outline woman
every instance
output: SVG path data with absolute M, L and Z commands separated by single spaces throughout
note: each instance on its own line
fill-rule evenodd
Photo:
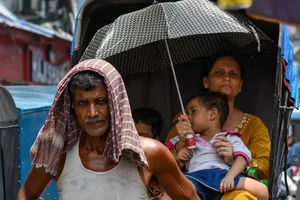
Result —
M 223 130 L 233 130 L 242 134 L 241 139 L 251 152 L 252 156 L 252 160 L 249 166 L 256 169 L 261 180 L 262 179 L 268 179 L 269 162 L 270 148 L 270 140 L 267 128 L 259 118 L 253 115 L 243 112 L 235 107 L 235 98 L 241 90 L 243 82 L 243 76 L 242 68 L 237 59 L 231 55 L 222 55 L 215 58 L 212 66 L 204 71 L 202 80 L 204 88 L 213 91 L 220 92 L 228 96 L 229 111 L 229 115 L 225 123 L 222 127 Z M 225 161 L 230 165 L 233 160 L 233 151 L 231 143 L 224 137 L 220 137 L 220 142 L 215 143 L 218 153 L 223 156 Z M 166 139 L 166 141 L 175 136 L 181 131 L 192 132 L 190 124 L 188 121 L 179 120 L 175 127 L 170 131 Z M 237 192 L 233 191 L 225 194 L 221 199 L 233 199 Z M 239 197 L 235 197 L 235 199 L 250 199 L 243 196 L 245 198 Z M 179 117 L 181 113 L 176 115 L 175 120 Z

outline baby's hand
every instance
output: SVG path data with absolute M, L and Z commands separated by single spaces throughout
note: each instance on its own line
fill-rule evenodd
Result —
M 178 121 L 175 127 L 176 127 L 177 132 L 180 139 L 180 141 L 181 141 L 185 142 L 186 140 L 186 135 L 189 134 L 193 134 L 194 132 L 192 128 L 191 124 L 187 115 L 181 115 L 178 119 Z
M 234 177 L 230 177 L 226 175 L 222 180 L 220 184 L 220 190 L 223 194 L 224 193 L 228 192 L 234 189 Z
M 180 161 L 185 163 L 186 162 L 191 158 L 192 153 L 189 149 L 185 148 L 184 148 L 180 150 L 175 157 L 175 158 L 177 162 Z

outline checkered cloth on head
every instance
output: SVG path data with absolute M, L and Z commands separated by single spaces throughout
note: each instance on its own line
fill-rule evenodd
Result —
M 111 121 L 111 128 L 106 142 L 106 146 L 104 151 L 104 155 L 107 160 L 111 160 L 118 162 L 121 155 L 127 156 L 131 158 L 133 162 L 140 166 L 149 167 L 133 121 L 128 97 L 122 77 L 114 67 L 106 61 L 98 59 L 89 59 L 78 64 L 68 72 L 68 74 L 60 81 L 56 95 L 53 103 L 45 123 L 39 132 L 37 137 L 31 149 L 31 155 L 33 163 L 36 167 L 45 167 L 47 172 L 55 176 L 58 170 L 60 155 L 64 152 L 72 148 L 79 137 L 82 130 L 79 126 L 75 114 L 71 111 L 70 98 L 68 90 L 68 86 L 72 76 L 81 71 L 90 70 L 98 73 L 104 77 L 104 81 L 107 87 L 109 102 Z

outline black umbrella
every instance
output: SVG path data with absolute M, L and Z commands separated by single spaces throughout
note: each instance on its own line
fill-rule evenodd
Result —
M 143 9 L 120 16 L 112 23 L 103 27 L 97 32 L 84 53 L 81 60 L 92 58 L 99 58 L 107 60 L 115 66 L 121 74 L 125 75 L 149 72 L 157 72 L 163 70 L 168 67 L 172 67 L 176 85 L 182 109 L 183 111 L 183 106 L 179 90 L 173 65 L 179 64 L 197 57 L 204 57 L 209 56 L 219 51 L 231 51 L 234 49 L 240 49 L 254 42 L 257 44 L 254 53 L 260 51 L 261 40 L 270 40 L 250 23 L 242 23 L 233 16 L 226 12 L 221 10 L 213 3 L 207 0 L 182 0 L 184 1 L 172 2 L 158 3 Z

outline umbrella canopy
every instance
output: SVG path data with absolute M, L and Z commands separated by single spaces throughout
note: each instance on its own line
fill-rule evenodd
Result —
M 197 57 L 204 57 L 209 56 L 219 51 L 230 51 L 243 48 L 255 42 L 255 47 L 251 54 L 258 53 L 261 49 L 261 41 L 264 40 L 271 42 L 271 40 L 252 24 L 245 20 L 243 24 L 234 16 L 226 12 L 221 10 L 212 2 L 205 0 L 185 0 L 176 2 L 168 2 L 155 4 L 143 9 L 120 16 L 112 23 L 101 28 L 95 35 L 82 56 L 81 60 L 92 58 L 98 58 L 105 59 L 114 65 L 119 71 L 123 75 L 133 74 L 147 72 L 157 72 L 171 66 L 168 54 L 167 47 L 170 49 L 170 55 L 174 64 L 179 64 Z

